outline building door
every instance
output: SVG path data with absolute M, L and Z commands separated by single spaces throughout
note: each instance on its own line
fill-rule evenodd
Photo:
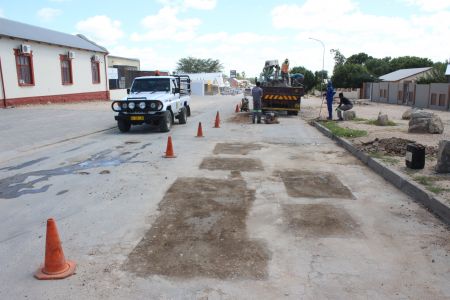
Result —
M 403 95 L 402 104 L 407 104 L 408 100 L 409 92 L 409 84 L 407 83 L 403 83 Z

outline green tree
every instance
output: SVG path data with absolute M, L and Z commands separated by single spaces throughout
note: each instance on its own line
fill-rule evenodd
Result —
M 191 57 L 181 58 L 177 63 L 177 69 L 176 67 L 177 72 L 188 73 L 199 73 L 204 72 L 208 73 L 217 72 L 222 72 L 223 66 L 217 58 L 216 60 L 208 58 L 209 59 L 203 59 Z
M 333 86 L 340 88 L 357 88 L 361 87 L 363 82 L 371 82 L 375 80 L 374 76 L 370 74 L 365 66 L 358 64 L 345 64 L 343 65 L 339 65 L 335 66 L 332 78 Z
M 381 59 L 375 58 L 368 59 L 365 64 L 370 74 L 374 75 L 375 77 L 379 77 L 386 74 L 391 72 L 391 68 L 390 63 L 391 59 L 390 57 L 386 57 Z
M 335 67 L 344 64 L 346 60 L 345 56 L 337 49 L 331 49 L 330 52 L 331 53 L 334 55 L 335 65 Z
M 412 56 L 404 56 L 400 57 L 394 58 L 389 62 L 390 68 L 390 72 L 392 72 L 400 69 L 417 68 L 425 67 L 429 67 L 433 66 L 433 62 L 429 59 L 427 58 L 423 58 Z
M 448 60 L 447 62 L 439 62 L 435 63 L 429 75 L 427 75 L 417 80 L 417 83 L 421 84 L 440 83 L 447 83 L 447 80 L 445 75 L 445 71 L 448 64 Z
M 307 92 L 311 90 L 316 84 L 317 83 L 316 80 L 315 75 L 309 70 L 302 66 L 295 66 L 297 67 L 293 67 L 290 71 L 290 74 L 303 74 L 304 78 L 303 85 L 304 83 L 305 92 Z
M 345 63 L 348 64 L 356 64 L 365 65 L 368 60 L 373 59 L 373 57 L 368 55 L 368 54 L 362 52 L 357 54 L 352 55 L 346 59 Z

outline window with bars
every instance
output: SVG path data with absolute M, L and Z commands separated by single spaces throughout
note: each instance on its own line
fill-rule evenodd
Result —
M 61 72 L 62 84 L 64 85 L 68 85 L 73 84 L 72 65 L 72 60 L 66 55 L 60 55 L 61 68 Z
M 34 85 L 33 57 L 31 53 L 22 53 L 17 49 L 15 49 L 16 65 L 19 86 L 27 86 Z
M 92 81 L 95 85 L 96 84 L 100 83 L 100 69 L 99 62 L 97 61 L 91 61 L 92 80 Z

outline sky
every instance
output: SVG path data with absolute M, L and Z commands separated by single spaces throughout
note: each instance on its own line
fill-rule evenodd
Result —
M 411 56 L 427 57 L 434 61 L 444 61 L 450 58 L 450 0 L 368 0 L 364 1 L 350 0 L 240 0 L 159 0 L 137 1 L 37 0 L 27 2 L 21 9 L 14 1 L 0 0 L 0 17 L 71 34 L 81 33 L 107 49 L 113 55 L 140 59 L 142 70 L 175 70 L 179 58 L 189 57 L 218 59 L 222 64 L 225 75 L 231 70 L 251 76 L 259 75 L 266 60 L 278 59 L 280 63 L 287 57 L 290 61 L 290 67 L 303 66 L 315 72 L 323 68 L 331 73 L 335 64 L 330 49 L 338 49 L 346 57 L 362 52 L 378 58 L 386 57 Z

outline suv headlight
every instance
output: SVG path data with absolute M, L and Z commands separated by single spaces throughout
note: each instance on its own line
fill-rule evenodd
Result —
M 126 102 L 124 102 L 123 104 L 122 102 L 122 107 L 123 109 L 127 109 L 128 106 Z
M 130 102 L 129 104 L 128 102 L 128 108 L 132 110 L 135 108 L 135 103 L 134 102 Z
M 146 103 L 144 102 L 140 102 L 139 104 L 139 108 L 143 110 L 145 109 L 146 105 Z

